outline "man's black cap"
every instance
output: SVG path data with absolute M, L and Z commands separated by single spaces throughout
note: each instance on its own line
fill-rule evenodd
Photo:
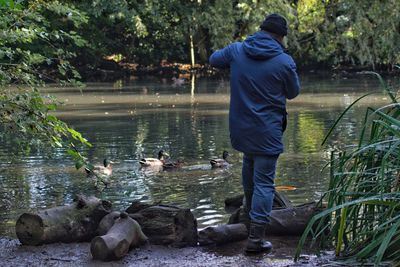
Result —
M 288 28 L 286 19 L 282 16 L 278 14 L 274 13 L 269 15 L 268 15 L 260 26 L 260 29 L 266 31 L 270 32 L 275 33 L 282 36 L 286 36 L 288 32 Z

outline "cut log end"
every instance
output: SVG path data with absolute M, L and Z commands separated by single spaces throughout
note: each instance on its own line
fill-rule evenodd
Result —
M 126 240 L 117 240 L 112 237 L 108 236 L 97 236 L 92 240 L 90 249 L 93 259 L 104 261 L 108 261 L 113 260 L 120 259 L 128 253 L 130 247 L 130 243 Z M 111 249 L 110 245 L 113 247 Z
M 109 218 L 103 218 L 103 220 L 109 221 L 111 218 L 114 223 L 105 235 L 95 237 L 92 241 L 91 246 L 91 252 L 93 259 L 104 261 L 116 260 L 120 259 L 125 256 L 128 252 L 130 248 L 138 247 L 148 239 L 143 233 L 139 225 L 136 221 L 129 217 L 127 213 L 121 213 L 118 219 L 114 221 L 111 215 Z
M 16 223 L 16 233 L 18 238 L 23 245 L 38 245 L 42 244 L 42 237 L 44 233 L 44 225 L 43 221 L 41 217 L 35 214 L 27 213 L 23 213 L 18 219 Z

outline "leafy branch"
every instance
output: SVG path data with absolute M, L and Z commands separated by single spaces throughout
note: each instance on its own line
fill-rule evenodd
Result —
M 68 45 L 73 44 L 74 48 L 85 45 L 86 41 L 73 30 L 87 22 L 85 14 L 71 6 L 55 1 L 23 1 L 1 0 L 0 5 L 0 118 L 2 126 L 0 133 L 0 138 L 6 138 L 17 144 L 20 151 L 30 151 L 29 147 L 36 146 L 49 146 L 55 148 L 64 148 L 76 163 L 77 168 L 88 164 L 86 158 L 77 149 L 77 144 L 91 147 L 91 143 L 78 132 L 52 114 L 60 104 L 55 98 L 43 96 L 39 91 L 45 84 L 42 78 L 53 79 L 42 70 L 43 64 L 56 64 L 57 76 L 65 78 L 56 80 L 61 84 L 72 84 L 81 76 L 68 61 L 76 55 L 73 51 L 68 50 Z M 68 20 L 61 24 L 64 20 L 66 16 Z

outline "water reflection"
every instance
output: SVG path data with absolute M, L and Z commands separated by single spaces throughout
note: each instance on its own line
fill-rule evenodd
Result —
M 85 178 L 85 174 L 74 169 L 72 162 L 59 150 L 46 154 L 41 151 L 35 152 L 30 156 L 19 156 L 9 159 L 13 146 L 4 138 L 0 151 L 0 235 L 14 236 L 13 229 L 16 217 L 25 211 L 70 203 L 76 193 L 93 194 L 112 201 L 116 209 L 124 209 L 134 200 L 175 204 L 192 209 L 201 227 L 226 222 L 229 215 L 224 211 L 224 198 L 241 193 L 240 173 L 242 155 L 230 147 L 228 128 L 229 82 L 209 79 L 196 81 L 177 87 L 159 82 L 135 81 L 126 85 L 120 82 L 114 84 L 90 84 L 82 91 L 69 88 L 48 88 L 47 92 L 54 94 L 67 105 L 57 114 L 83 134 L 95 147 L 86 151 L 91 162 L 100 162 L 106 157 L 116 162 L 110 187 L 102 192 L 97 191 L 90 180 Z M 305 78 L 303 95 L 288 104 L 289 120 L 284 139 L 286 149 L 279 159 L 276 184 L 295 186 L 298 190 L 286 192 L 290 199 L 297 204 L 318 199 L 327 186 L 327 170 L 321 171 L 329 158 L 329 149 L 353 142 L 366 104 L 377 105 L 385 101 L 382 96 L 373 96 L 357 106 L 343 120 L 324 149 L 319 146 L 329 128 L 341 112 L 359 95 L 376 87 L 375 81 L 362 83 L 345 81 L 344 87 L 337 81 L 309 81 Z M 165 149 L 174 159 L 183 158 L 187 166 L 180 171 L 168 172 L 140 169 L 138 160 L 143 157 L 154 157 L 160 149 Z M 228 169 L 211 170 L 208 159 L 220 157 L 223 150 L 228 150 L 232 166 Z

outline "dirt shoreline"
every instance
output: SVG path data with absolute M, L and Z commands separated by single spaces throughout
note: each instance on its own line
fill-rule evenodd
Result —
M 303 255 L 298 263 L 293 262 L 293 257 L 297 239 L 292 237 L 282 237 L 270 239 L 274 245 L 273 251 L 267 255 L 246 255 L 242 252 L 246 241 L 237 242 L 217 247 L 191 247 L 178 249 L 160 246 L 150 245 L 130 251 L 128 255 L 119 261 L 107 262 L 93 261 L 90 255 L 90 243 L 81 243 L 63 244 L 59 243 L 40 246 L 22 246 L 18 240 L 0 237 L 0 260 L 1 266 L 114 266 L 138 266 L 163 267 L 176 266 L 181 267 L 188 266 L 192 267 L 215 266 L 236 266 L 245 267 L 258 266 L 262 267 L 273 266 L 319 266 L 326 265 L 332 257 L 332 253 L 325 253 L 320 257 L 310 254 Z
M 105 82 L 113 82 L 120 79 L 125 79 L 149 77 L 167 78 L 178 77 L 190 77 L 190 75 L 194 74 L 198 77 L 212 77 L 217 78 L 222 77 L 229 78 L 229 70 L 223 70 L 214 68 L 207 64 L 196 64 L 194 68 L 189 63 L 165 62 L 155 65 L 142 65 L 126 62 L 122 62 L 118 63 L 111 60 L 105 60 L 102 63 L 95 67 L 88 68 L 89 65 L 77 66 L 77 68 L 81 75 L 84 82 L 96 82 L 100 81 Z M 298 66 L 298 72 L 301 74 L 307 74 L 325 76 L 329 76 L 333 78 L 344 78 L 356 76 L 359 72 L 369 71 L 373 70 L 370 66 L 336 66 L 320 65 L 316 65 Z M 376 71 L 383 75 L 399 75 L 400 71 L 397 69 L 390 70 L 386 68 L 374 70 Z

